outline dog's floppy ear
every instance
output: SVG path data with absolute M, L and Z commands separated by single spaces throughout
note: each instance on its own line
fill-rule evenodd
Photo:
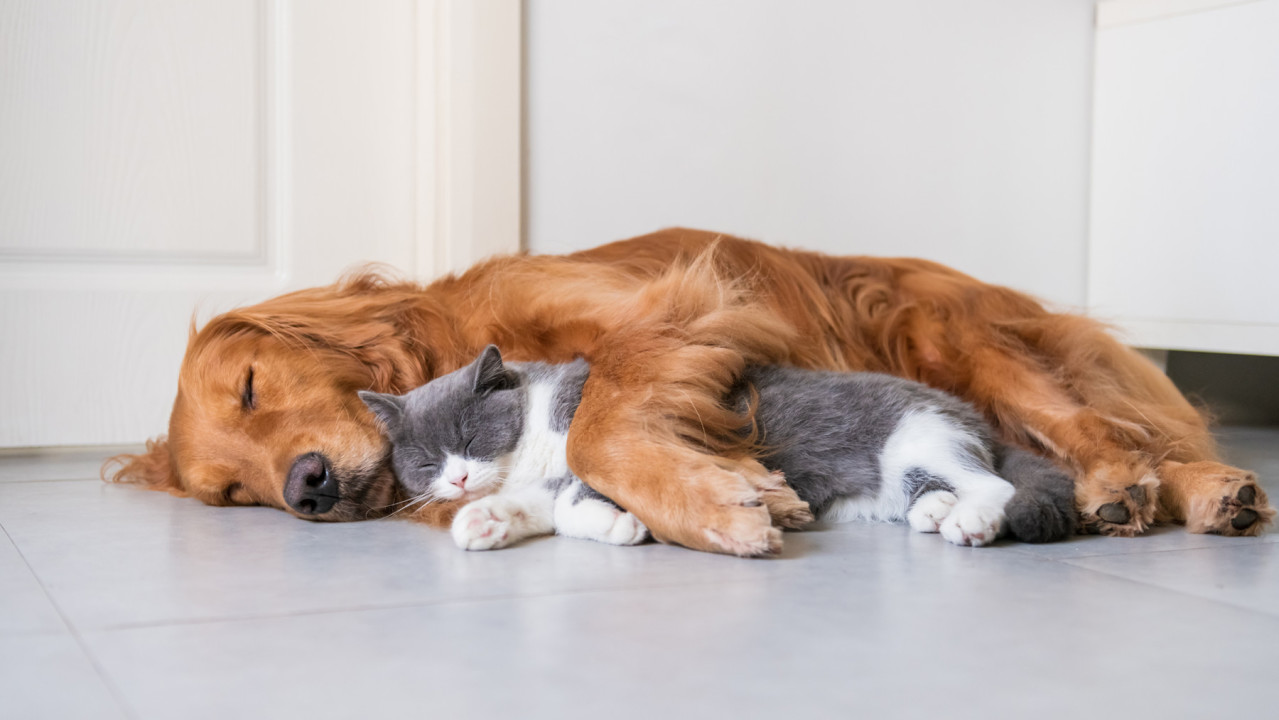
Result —
M 141 454 L 122 454 L 106 459 L 99 474 L 104 481 L 139 485 L 148 489 L 166 491 L 179 496 L 186 495 L 182 487 L 168 447 L 166 438 L 162 436 L 147 441 L 146 451 Z M 120 466 L 111 473 L 114 465 Z
M 505 369 L 499 349 L 494 345 L 488 345 L 474 363 L 474 376 L 473 389 L 476 394 L 481 394 L 497 390 L 507 389 L 513 386 L 513 379 Z
M 358 393 L 359 397 L 365 404 L 381 421 L 389 434 L 393 434 L 398 431 L 402 421 L 404 408 L 404 401 L 403 397 L 387 393 L 381 393 L 365 390 Z

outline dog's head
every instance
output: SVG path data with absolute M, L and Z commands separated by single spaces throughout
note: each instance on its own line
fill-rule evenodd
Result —
M 365 274 L 334 286 L 297 292 L 216 317 L 197 333 L 193 327 L 182 368 L 167 437 L 149 441 L 147 452 L 112 459 L 121 464 L 112 479 L 197 498 L 212 505 L 268 505 L 313 520 L 350 521 L 386 514 L 399 493 L 388 461 L 389 448 L 374 417 L 359 399 L 357 391 L 402 392 L 430 379 L 435 354 L 428 339 L 441 326 L 419 287 L 390 284 Z

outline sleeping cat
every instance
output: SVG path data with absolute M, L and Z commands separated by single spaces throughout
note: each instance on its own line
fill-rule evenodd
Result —
M 424 500 L 477 498 L 459 510 L 452 527 L 453 540 L 463 549 L 480 550 L 502 547 L 528 537 L 555 533 L 621 545 L 640 544 L 647 536 L 647 528 L 633 516 L 571 474 L 566 461 L 567 432 L 590 368 L 585 361 L 556 365 L 537 363 L 504 365 L 496 346 L 488 346 L 476 361 L 402 396 L 361 391 L 360 398 L 381 419 L 392 444 L 392 465 L 398 481 L 416 498 Z
M 982 546 L 1005 533 L 1035 543 L 1063 538 L 1074 531 L 1073 479 L 1047 460 L 998 442 L 977 411 L 956 397 L 912 381 L 875 373 L 839 373 L 770 366 L 749 368 L 729 402 L 745 411 L 753 388 L 757 395 L 756 418 L 766 452 L 759 460 L 770 471 L 779 472 L 820 519 L 839 521 L 859 518 L 907 522 L 918 532 L 937 532 L 954 544 Z M 453 539 L 462 549 L 497 549 L 531 536 L 556 533 L 621 545 L 640 543 L 648 535 L 643 523 L 573 475 L 566 462 L 566 435 L 589 371 L 589 364 L 504 363 L 496 346 L 489 346 L 473 363 L 402 396 L 362 391 L 360 397 L 381 420 L 392 443 L 392 462 L 397 478 L 416 500 L 474 499 L 460 510 L 452 526 Z

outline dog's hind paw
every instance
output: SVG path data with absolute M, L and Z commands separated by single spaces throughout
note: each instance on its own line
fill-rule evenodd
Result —
M 1190 463 L 1166 462 L 1159 468 L 1169 488 L 1178 497 L 1172 498 L 1184 512 L 1184 521 L 1189 532 L 1218 534 L 1233 536 L 1255 536 L 1261 534 L 1275 516 L 1275 511 L 1269 504 L 1266 493 L 1257 482 L 1256 474 L 1219 463 L 1206 461 Z
M 1144 532 L 1153 524 L 1158 500 L 1159 479 L 1149 467 L 1141 465 L 1131 467 L 1120 464 L 1107 464 L 1088 472 L 1076 485 L 1076 502 L 1080 509 L 1080 528 L 1086 532 L 1118 537 L 1132 537 Z

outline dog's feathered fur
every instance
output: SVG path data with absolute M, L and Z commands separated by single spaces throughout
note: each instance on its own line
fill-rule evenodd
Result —
M 890 372 L 964 396 L 988 416 L 1007 440 L 1054 456 L 1080 474 L 1076 497 L 1085 528 L 1121 536 L 1139 533 L 1156 519 L 1183 522 L 1196 531 L 1256 535 L 1274 514 L 1251 474 L 1220 464 L 1204 420 L 1157 369 L 1087 318 L 1049 312 L 1029 297 L 924 260 L 825 256 L 692 230 L 672 229 L 571 255 L 497 257 L 423 288 L 363 273 L 331 286 L 296 292 L 217 317 L 190 338 L 167 438 L 150 442 L 146 454 L 122 457 L 114 479 L 196 496 L 213 504 L 254 503 L 282 507 L 283 482 L 294 459 L 310 451 L 325 454 L 342 484 L 342 500 L 320 519 L 347 520 L 387 513 L 397 499 L 386 461 L 386 444 L 355 394 L 361 389 L 400 393 L 464 364 L 488 343 L 497 344 L 510 360 L 564 361 L 586 356 L 593 369 L 570 434 L 569 461 L 580 476 L 639 516 L 657 537 L 696 548 L 747 555 L 773 553 L 780 545 L 779 526 L 805 515 L 796 498 L 751 458 L 742 418 L 722 402 L 747 363 L 787 363 L 803 367 Z M 451 507 L 427 506 L 421 518 L 445 523 Z

